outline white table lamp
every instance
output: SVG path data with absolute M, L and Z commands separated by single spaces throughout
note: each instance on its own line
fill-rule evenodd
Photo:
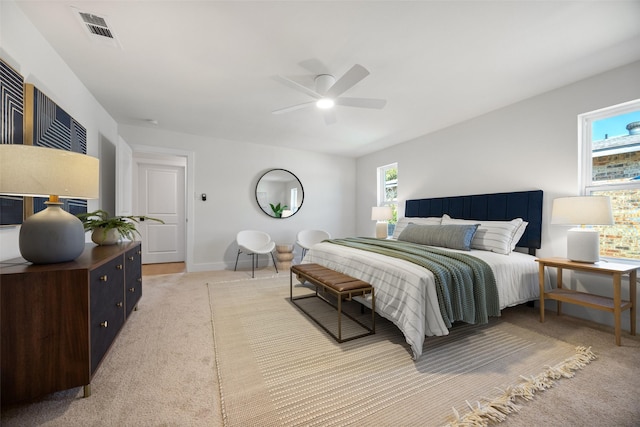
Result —
M 564 225 L 577 225 L 581 227 L 571 228 L 567 234 L 567 258 L 573 261 L 589 263 L 598 262 L 600 249 L 599 240 L 599 231 L 585 226 L 590 225 L 614 225 L 609 196 L 577 196 L 558 198 L 553 201 L 551 224 Z
M 63 210 L 59 198 L 69 198 L 90 199 L 99 197 L 99 162 L 97 158 L 65 150 L 18 144 L 0 144 L 0 194 L 39 197 L 50 197 L 46 209 L 28 217 L 22 223 L 19 234 L 19 249 L 23 258 L 36 264 L 45 264 L 72 261 L 83 252 L 85 244 L 85 234 L 82 222 L 75 216 Z
M 376 238 L 386 238 L 388 235 L 388 228 L 387 221 L 392 218 L 392 211 L 391 207 L 387 206 L 381 207 L 372 207 L 372 215 L 371 219 L 377 221 L 376 226 Z

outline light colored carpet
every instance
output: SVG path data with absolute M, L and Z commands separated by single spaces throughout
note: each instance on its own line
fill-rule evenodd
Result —
M 184 280 L 184 274 L 144 277 L 142 299 L 119 334 L 92 380 L 92 396 L 83 399 L 82 387 L 52 394 L 33 403 L 2 408 L 1 426 L 154 426 L 213 425 L 212 420 L 219 419 L 219 406 L 216 394 L 213 339 L 211 331 L 211 316 L 207 289 L 202 280 Z
M 80 388 L 52 394 L 35 402 L 2 408 L 0 422 L 3 426 L 223 426 L 222 405 L 217 377 L 211 305 L 230 316 L 233 311 L 244 315 L 245 308 L 231 308 L 232 301 L 214 291 L 219 285 L 225 295 L 248 296 L 262 293 L 262 286 L 275 277 L 272 269 L 259 269 L 255 277 L 267 280 L 250 280 L 251 272 L 219 271 L 144 277 L 142 300 L 110 350 L 92 382 L 93 396 L 84 400 Z M 640 426 L 640 420 L 640 337 L 631 337 L 623 331 L 621 347 L 615 346 L 611 328 L 548 312 L 544 325 L 538 322 L 538 310 L 522 306 L 504 310 L 501 320 L 512 328 L 504 332 L 517 342 L 530 341 L 528 331 L 538 332 L 532 336 L 547 335 L 568 343 L 568 349 L 580 345 L 590 345 L 599 358 L 570 379 L 558 381 L 554 387 L 537 396 L 499 426 L 514 427 L 546 425 L 563 426 Z M 264 401 L 271 388 L 291 383 L 292 392 L 284 389 L 285 394 L 302 394 L 307 387 L 305 378 L 296 383 L 289 378 L 301 369 L 288 363 L 280 380 L 275 371 L 263 368 L 270 361 L 266 349 L 271 337 L 258 335 L 257 342 L 249 346 L 237 342 L 234 358 L 246 361 L 240 369 L 221 371 L 223 393 L 230 400 L 224 381 L 244 380 L 246 394 L 257 397 L 253 404 L 244 397 L 249 413 L 262 407 L 282 405 L 283 398 Z M 339 348 L 333 350 L 346 357 L 358 348 L 382 345 L 373 341 L 378 335 L 338 345 L 283 297 L 288 295 L 288 273 L 280 273 L 281 293 L 276 304 L 257 303 L 256 315 L 259 319 L 271 310 L 282 311 L 291 321 L 292 328 L 309 328 L 309 336 L 291 332 L 295 342 L 293 353 L 302 353 L 312 342 L 326 342 Z M 371 389 L 369 402 L 385 408 L 369 421 L 380 426 L 390 419 L 393 426 L 430 425 L 438 423 L 420 416 L 422 410 L 428 411 L 432 404 L 430 400 L 421 401 L 407 412 L 407 417 L 394 407 L 404 402 L 389 404 L 381 393 Z M 222 341 L 224 335 L 242 335 L 248 339 L 257 336 L 238 321 L 230 328 L 215 324 L 215 341 Z M 450 402 L 475 399 L 466 390 L 449 390 L 437 399 Z M 401 360 L 409 360 L 409 352 L 400 337 L 387 343 Z M 259 330 L 266 330 L 276 336 L 288 332 L 287 325 L 258 325 Z M 428 338 L 427 343 L 432 351 L 450 338 Z M 488 365 L 464 376 L 473 378 L 495 368 Z M 277 415 L 269 415 L 263 420 L 253 416 L 254 425 L 265 425 Z M 233 402 L 225 399 L 225 415 L 230 419 Z M 417 366 L 408 375 L 423 374 L 430 368 Z M 528 349 L 535 354 L 545 345 L 537 343 Z M 265 376 L 257 385 L 252 379 L 264 372 Z M 463 341 L 480 339 L 471 334 L 462 337 Z M 282 350 L 277 350 L 272 358 L 282 358 Z M 352 413 L 362 412 L 358 406 L 351 405 Z M 220 366 L 229 363 L 220 354 Z M 378 364 L 368 364 L 371 369 L 381 369 Z M 384 325 L 379 324 L 379 334 L 385 333 Z M 494 391 L 489 385 L 485 390 L 487 394 Z M 516 382 L 522 372 L 514 372 Z M 408 420 L 421 419 L 414 424 Z
M 478 327 L 463 325 L 455 328 L 448 337 L 427 340 L 422 358 L 413 362 L 401 332 L 387 320 L 378 319 L 377 334 L 339 344 L 289 302 L 287 280 L 278 278 L 237 283 L 216 283 L 210 285 L 217 362 L 219 372 L 225 426 L 269 425 L 276 426 L 332 426 L 353 425 L 364 426 L 401 425 L 444 425 L 455 407 L 462 414 L 468 411 L 467 401 L 477 402 L 485 397 L 490 399 L 501 394 L 499 390 L 518 383 L 521 375 L 534 376 L 574 355 L 576 347 L 499 320 Z M 337 323 L 336 311 L 316 298 L 300 300 L 318 315 L 324 314 L 322 321 Z M 295 294 L 308 293 L 308 289 L 297 285 Z M 354 307 L 354 316 L 360 312 Z

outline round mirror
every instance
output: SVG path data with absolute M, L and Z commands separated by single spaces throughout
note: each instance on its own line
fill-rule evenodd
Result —
M 259 206 L 267 215 L 276 218 L 284 218 L 292 216 L 299 210 L 302 205 L 304 197 L 304 193 L 302 185 L 298 178 L 288 170 L 280 169 L 273 169 L 268 171 L 260 177 L 256 186 L 256 199 Z

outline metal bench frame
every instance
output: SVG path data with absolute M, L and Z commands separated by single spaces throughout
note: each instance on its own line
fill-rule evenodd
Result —
M 375 294 L 374 289 L 370 284 L 316 264 L 293 265 L 290 270 L 290 301 L 336 340 L 340 343 L 375 334 Z M 300 305 L 295 300 L 317 297 L 337 310 L 338 318 L 338 335 L 336 335 Z M 342 311 L 342 299 L 350 301 L 357 296 L 365 296 L 371 293 L 371 328 L 349 314 Z M 342 314 L 364 328 L 368 332 L 342 339 Z M 300 280 L 307 281 L 315 286 L 315 293 L 293 297 L 293 274 Z M 319 289 L 334 295 L 337 300 L 337 306 L 319 293 Z

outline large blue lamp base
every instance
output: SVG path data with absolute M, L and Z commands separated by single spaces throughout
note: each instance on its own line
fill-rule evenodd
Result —
M 74 260 L 83 252 L 85 245 L 85 233 L 83 225 L 80 219 L 64 210 L 61 203 L 51 202 L 45 202 L 47 208 L 27 218 L 22 224 L 19 235 L 19 249 L 23 258 L 35 264 L 46 264 L 66 262 Z

